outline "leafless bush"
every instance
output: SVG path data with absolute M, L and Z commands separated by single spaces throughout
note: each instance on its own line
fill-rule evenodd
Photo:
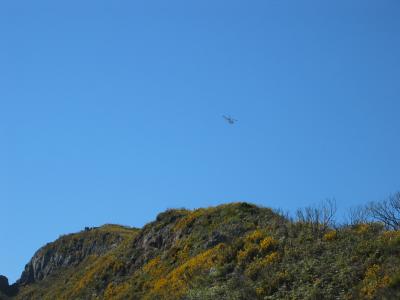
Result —
M 335 222 L 335 216 L 337 208 L 336 207 L 336 201 L 333 199 L 327 199 L 317 206 L 309 206 L 302 209 L 297 210 L 296 215 L 298 222 L 306 224 L 312 227 L 312 231 L 320 231 L 320 230 L 324 231 L 330 227 L 334 226 Z
M 372 202 L 367 205 L 366 209 L 369 215 L 375 220 L 383 223 L 387 229 L 400 230 L 400 191 L 387 199 L 379 202 Z
M 347 215 L 348 223 L 350 225 L 356 225 L 365 223 L 369 223 L 371 220 L 370 214 L 367 208 L 363 205 L 361 205 L 354 207 L 350 208 Z

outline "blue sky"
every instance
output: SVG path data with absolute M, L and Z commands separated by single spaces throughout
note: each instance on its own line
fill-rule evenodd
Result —
M 106 223 L 116 223 L 140 227 L 166 208 L 184 207 L 193 208 L 234 201 L 244 201 L 291 210 L 332 197 L 336 198 L 341 214 L 351 206 L 382 198 L 400 189 L 400 141 L 400 2 L 396 0 L 279 1 L 275 0 L 253 1 L 126 1 L 16 1 L 1 1 L 0 8 L 0 239 L 0 274 L 6 274 L 12 282 L 19 277 L 24 265 L 39 247 L 63 234 Z M 221 118 L 222 114 L 230 114 L 240 121 L 232 127 Z

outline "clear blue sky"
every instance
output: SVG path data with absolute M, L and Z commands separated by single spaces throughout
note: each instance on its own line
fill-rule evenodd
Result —
M 400 189 L 400 54 L 400 0 L 336 0 L 190 1 L 29 1 L 9 0 L 0 3 L 0 274 L 6 274 L 12 282 L 19 277 L 24 265 L 39 247 L 63 234 L 80 230 L 84 227 L 112 223 L 141 226 L 167 208 L 183 207 L 195 208 L 233 201 L 244 201 L 291 210 L 334 196 L 343 214 L 347 207 L 382 198 Z M 229 114 L 240 120 L 232 127 L 222 119 L 221 114 Z

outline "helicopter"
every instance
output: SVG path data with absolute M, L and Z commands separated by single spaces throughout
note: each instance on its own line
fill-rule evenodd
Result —
M 222 117 L 230 124 L 232 125 L 236 122 L 239 121 L 235 119 L 230 116 L 227 116 L 223 115 Z

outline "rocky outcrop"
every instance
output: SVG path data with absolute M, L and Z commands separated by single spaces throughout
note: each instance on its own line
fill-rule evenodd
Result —
M 173 210 L 169 210 L 158 215 L 156 221 L 150 223 L 145 226 L 131 243 L 130 248 L 131 253 L 129 253 L 130 268 L 132 272 L 140 267 L 155 256 L 171 248 L 177 240 L 181 237 L 178 231 L 174 231 L 175 223 L 186 216 L 185 211 Z
M 0 275 L 0 299 L 2 299 L 1 296 L 1 294 L 3 294 L 7 296 L 12 296 L 16 294 L 17 292 L 17 287 L 15 284 L 11 285 L 9 285 L 9 282 L 7 277 L 2 275 Z
M 1 292 L 5 292 L 6 290 L 9 286 L 8 278 L 2 275 L 0 275 L 0 290 Z
M 190 254 L 195 255 L 203 250 L 211 248 L 221 243 L 229 243 L 237 237 L 242 235 L 250 229 L 257 225 L 265 226 L 274 224 L 283 221 L 283 218 L 268 209 L 261 209 L 256 206 L 245 203 L 234 203 L 229 205 L 224 205 L 212 208 L 193 211 L 189 211 L 184 209 L 172 210 L 168 210 L 158 215 L 155 221 L 146 225 L 132 242 L 129 250 L 132 251 L 128 257 L 130 272 L 133 272 L 141 267 L 151 259 L 159 255 L 169 256 L 172 252 L 181 250 L 183 243 L 191 238 L 192 249 Z M 236 218 L 226 218 L 230 214 Z M 214 230 L 204 230 L 212 227 Z
M 238 236 L 242 235 L 255 226 L 269 226 L 281 218 L 268 209 L 262 209 L 246 203 L 235 203 L 228 205 L 224 205 L 213 208 L 190 211 L 184 209 L 174 210 L 168 210 L 158 215 L 156 220 L 148 224 L 143 228 L 130 240 L 121 256 L 125 262 L 124 270 L 128 273 L 133 273 L 153 258 L 160 255 L 167 256 L 176 251 L 180 251 L 189 238 L 196 243 L 191 242 L 190 255 L 195 255 L 201 251 L 215 246 L 221 243 L 230 242 Z M 127 229 L 130 235 L 132 228 L 105 226 L 97 228 L 87 228 L 79 233 L 63 236 L 54 242 L 46 245 L 37 251 L 27 265 L 17 283 L 21 286 L 41 281 L 63 268 L 76 266 L 83 262 L 90 255 L 100 256 L 119 246 L 124 239 L 123 235 L 127 233 Z M 213 230 L 205 230 L 205 228 L 213 228 Z
M 79 264 L 90 255 L 101 255 L 114 248 L 117 247 L 122 240 L 122 236 L 117 233 L 105 232 L 99 229 L 95 229 L 87 230 L 78 234 L 73 234 L 64 236 L 52 243 L 46 245 L 37 251 L 29 262 L 25 267 L 20 279 L 18 281 L 18 285 L 24 285 L 43 280 L 44 279 L 63 267 L 74 266 Z

